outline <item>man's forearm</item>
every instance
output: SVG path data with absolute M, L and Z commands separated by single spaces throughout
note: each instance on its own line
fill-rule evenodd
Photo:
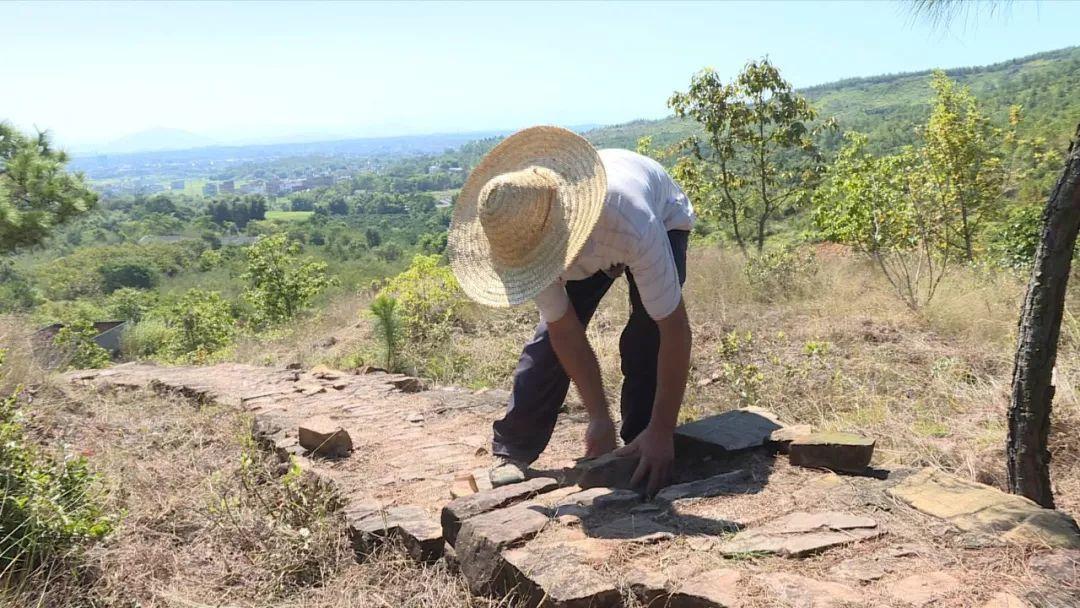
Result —
M 659 430 L 672 433 L 676 425 L 687 382 L 692 338 L 688 320 L 684 306 L 681 303 L 673 314 L 657 323 L 660 329 L 660 343 L 658 355 L 657 388 L 650 425 Z
M 549 335 L 556 355 L 567 374 L 577 387 L 581 397 L 591 419 L 610 417 L 604 392 L 598 360 L 587 339 L 584 328 L 574 312 L 570 311 L 563 318 L 548 324 Z

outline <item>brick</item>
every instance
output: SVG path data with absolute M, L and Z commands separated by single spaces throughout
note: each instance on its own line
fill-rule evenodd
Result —
M 444 540 L 439 524 L 421 507 L 410 505 L 380 509 L 367 505 L 356 505 L 346 509 L 346 525 L 354 548 L 359 556 L 367 555 L 376 547 L 392 538 L 400 539 L 410 556 L 420 562 L 433 562 L 443 555 Z
M 506 507 L 559 487 L 555 479 L 547 478 L 533 478 L 520 483 L 500 487 L 466 496 L 456 498 L 442 508 L 441 521 L 444 538 L 453 545 L 456 541 L 462 522 L 472 517 Z
M 875 440 L 849 433 L 816 433 L 795 438 L 788 446 L 789 462 L 794 465 L 815 468 L 823 468 L 839 472 L 864 473 L 871 462 L 875 444 Z

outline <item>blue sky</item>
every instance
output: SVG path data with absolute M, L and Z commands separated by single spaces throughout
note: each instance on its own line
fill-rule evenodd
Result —
M 749 59 L 768 55 L 796 86 L 882 73 L 985 64 L 1077 43 L 1080 2 L 1012 2 L 999 14 L 937 30 L 908 16 L 905 3 L 881 2 L 645 3 L 475 3 L 471 4 L 281 3 L 0 3 L 0 117 L 24 128 L 49 128 L 63 145 L 76 146 L 106 142 L 126 134 L 154 127 L 181 128 L 224 142 L 245 142 L 285 138 L 352 136 L 510 129 L 537 123 L 567 124 L 608 123 L 665 116 L 669 93 L 686 85 L 692 73 L 707 65 L 730 77 Z

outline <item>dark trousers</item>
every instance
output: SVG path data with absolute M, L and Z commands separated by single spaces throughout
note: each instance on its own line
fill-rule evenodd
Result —
M 529 463 L 535 461 L 548 444 L 567 393 L 570 382 L 552 347 L 546 324 L 542 320 L 532 339 L 525 345 L 514 375 L 512 392 L 505 416 L 494 423 L 493 454 Z M 629 288 L 631 314 L 620 338 L 621 369 L 623 376 L 621 395 L 621 438 L 628 443 L 646 428 L 651 417 L 657 382 L 657 364 L 659 345 L 659 329 L 646 312 L 632 274 L 626 271 Z M 601 300 L 615 280 L 602 271 L 585 279 L 566 282 L 565 287 L 573 308 L 583 325 L 587 325 Z M 685 281 L 688 231 L 672 230 L 668 234 L 680 283 Z

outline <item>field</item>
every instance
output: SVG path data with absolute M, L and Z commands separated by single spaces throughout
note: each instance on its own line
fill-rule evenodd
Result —
M 307 220 L 314 213 L 311 211 L 266 211 L 266 219 L 290 222 L 302 222 Z

